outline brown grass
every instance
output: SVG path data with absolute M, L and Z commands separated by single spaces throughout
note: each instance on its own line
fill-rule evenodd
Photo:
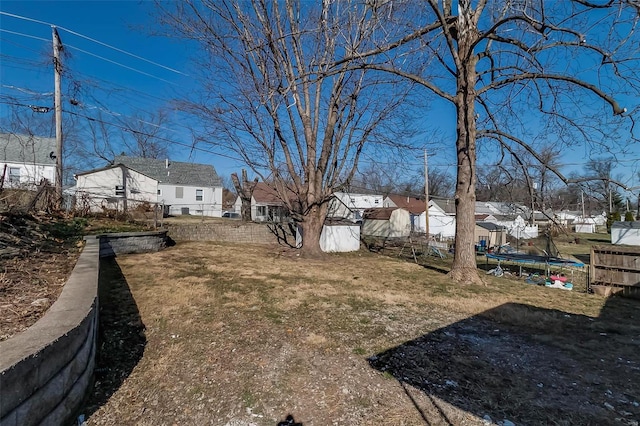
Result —
M 555 290 L 487 276 L 489 286 L 458 286 L 449 281 L 445 275 L 403 260 L 366 253 L 332 255 L 323 260 L 300 259 L 294 255 L 276 255 L 270 247 L 209 243 L 184 243 L 158 253 L 117 257 L 118 264 L 131 290 L 146 329 L 147 344 L 143 356 L 116 392 L 90 418 L 90 424 L 171 424 L 274 425 L 289 413 L 306 425 L 351 424 L 364 425 L 481 424 L 483 415 L 525 423 L 569 424 L 594 418 L 595 424 L 638 415 L 638 382 L 629 386 L 629 380 L 638 376 L 637 338 L 639 327 L 631 321 L 638 306 L 624 300 L 616 303 L 584 293 Z M 596 356 L 619 367 L 618 373 L 607 372 L 594 360 L 594 352 L 603 351 L 609 344 L 616 349 Z M 559 358 L 570 357 L 576 365 L 564 360 L 559 371 L 549 359 L 543 361 L 546 348 Z M 618 412 L 603 409 L 603 402 L 611 402 Z M 565 392 L 581 393 L 573 403 Z M 530 369 L 533 362 L 540 363 L 540 369 Z M 605 336 L 612 336 L 608 344 L 601 343 Z M 543 389 L 532 381 L 545 382 Z

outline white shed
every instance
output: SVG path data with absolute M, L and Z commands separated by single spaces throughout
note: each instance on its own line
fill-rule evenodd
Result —
M 640 222 L 636 221 L 632 222 L 619 221 L 612 223 L 611 232 L 611 240 L 612 244 L 621 245 L 629 245 L 640 246 Z
M 320 247 L 323 252 L 347 252 L 358 251 L 360 247 L 360 226 L 352 223 L 348 224 L 343 223 L 333 224 L 326 223 L 323 227 L 320 239 Z
M 328 221 L 323 226 L 320 238 L 320 247 L 323 252 L 347 252 L 358 251 L 360 248 L 360 225 L 345 221 L 341 221 L 332 223 Z M 296 233 L 296 248 L 302 247 L 303 241 L 303 234 L 301 226 L 297 226 Z

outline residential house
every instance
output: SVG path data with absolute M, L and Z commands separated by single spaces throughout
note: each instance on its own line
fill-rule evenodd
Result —
M 399 207 L 409 211 L 411 222 L 411 231 L 424 233 L 426 230 L 426 204 L 424 200 L 418 198 L 393 194 L 389 194 L 383 201 L 383 207 L 387 208 L 390 207 Z
M 288 209 L 278 193 L 272 186 L 264 182 L 257 182 L 252 193 L 251 204 L 251 220 L 257 222 L 285 222 L 289 220 L 290 216 Z M 235 203 L 235 212 L 241 212 L 242 200 L 238 196 Z M 293 192 L 288 195 L 293 198 Z
M 437 200 L 431 199 L 429 202 L 429 234 L 439 240 L 449 240 L 454 238 L 456 228 L 455 205 L 447 203 L 447 200 Z
M 222 182 L 212 165 L 172 161 L 168 159 L 157 159 L 123 156 L 116 156 L 113 163 L 122 165 L 154 179 L 158 182 L 156 202 L 164 206 L 164 213 L 171 215 L 193 214 L 205 216 L 221 217 L 223 200 L 222 191 Z
M 55 182 L 56 156 L 56 140 L 52 138 L 46 138 L 29 135 L 0 134 L 0 167 L 2 186 L 6 188 L 34 188 L 43 178 L 51 183 Z
M 75 175 L 76 183 L 75 193 L 76 197 L 76 208 L 90 212 L 102 212 L 106 210 L 113 210 L 121 212 L 131 209 L 142 203 L 156 204 L 158 181 L 151 177 L 130 169 L 122 164 L 115 164 L 98 169 L 82 172 Z
M 405 209 L 393 207 L 387 208 L 376 208 L 366 209 L 363 214 L 362 235 L 383 238 L 392 238 L 409 237 L 411 230 L 411 221 L 409 212 Z
M 88 208 L 93 211 L 99 211 L 103 208 L 131 208 L 131 204 L 138 204 L 142 202 L 163 206 L 165 214 L 171 215 L 192 214 L 220 217 L 222 213 L 222 187 L 220 179 L 211 165 L 199 164 L 136 157 L 116 156 L 112 165 L 98 169 L 76 174 L 76 205 L 80 208 Z
M 484 216 L 483 222 L 492 222 L 505 228 L 507 233 L 517 239 L 529 239 L 538 237 L 538 225 L 529 225 L 525 219 L 531 217 L 531 210 L 521 204 L 501 202 L 476 202 L 475 212 L 477 221 Z M 537 212 L 539 216 L 543 213 Z
M 377 208 L 382 208 L 384 199 L 383 195 L 371 194 L 358 194 L 343 192 L 336 192 L 331 200 L 330 199 L 327 217 L 331 219 L 342 219 L 354 222 L 360 222 L 363 218 L 363 214 L 366 209 Z

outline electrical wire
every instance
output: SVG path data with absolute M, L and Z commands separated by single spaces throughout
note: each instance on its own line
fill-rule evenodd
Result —
M 137 69 L 123 64 L 113 60 L 104 57 L 90 52 L 85 50 L 69 44 L 65 44 L 65 47 L 67 47 L 97 58 L 124 68 L 138 73 L 164 82 L 170 84 L 178 86 L 178 84 L 165 79 L 143 71 Z
M 108 44 L 93 38 L 69 29 L 55 24 L 15 14 L 0 11 L 0 15 L 3 15 L 36 23 L 53 27 L 82 38 L 127 55 L 139 60 L 143 61 L 181 75 L 187 76 L 189 75 L 182 72 L 150 60 L 140 56 L 114 46 Z M 42 39 L 48 41 L 50 40 Z
M 224 154 L 198 147 L 195 144 L 191 145 L 166 138 L 126 128 L 126 127 L 118 124 L 106 121 L 75 112 L 66 110 L 63 109 L 63 112 L 76 116 L 88 119 L 88 120 L 112 126 L 128 132 L 150 137 L 173 144 L 189 148 L 195 150 L 213 155 L 230 159 L 236 161 L 242 162 L 243 160 L 239 158 Z

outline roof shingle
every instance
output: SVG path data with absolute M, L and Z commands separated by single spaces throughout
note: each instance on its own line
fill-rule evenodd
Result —
M 0 161 L 31 164 L 48 165 L 56 165 L 56 159 L 51 154 L 56 152 L 56 142 L 55 138 L 47 138 L 29 135 L 0 134 Z
M 221 181 L 212 165 L 181 162 L 167 160 L 135 157 L 123 156 L 121 155 L 114 158 L 113 164 L 122 164 L 131 169 L 146 175 L 166 184 L 212 187 L 221 186 Z

